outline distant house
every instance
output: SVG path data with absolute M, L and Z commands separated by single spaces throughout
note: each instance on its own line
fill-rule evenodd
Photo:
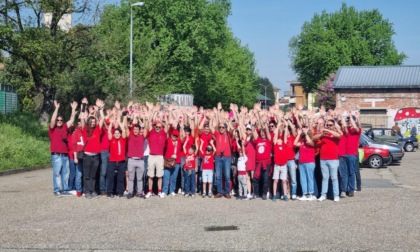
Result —
M 336 104 L 337 108 L 343 108 L 360 111 L 362 124 L 371 125 L 374 127 L 389 127 L 393 125 L 393 121 L 396 113 L 400 108 L 411 107 L 420 107 L 420 66 L 361 66 L 357 67 L 353 66 L 343 66 L 338 69 L 334 82 L 334 90 L 336 94 Z
M 289 84 L 290 82 L 290 95 L 289 104 L 291 107 L 300 105 L 307 106 L 307 100 L 306 93 L 304 92 L 302 83 L 298 81 L 294 80 L 292 81 L 288 81 Z

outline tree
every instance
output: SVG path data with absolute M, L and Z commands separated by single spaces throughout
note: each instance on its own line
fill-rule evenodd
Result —
M 83 13 L 88 10 L 90 0 L 27 0 L 23 1 L 15 0 L 0 0 L 0 50 L 7 52 L 9 56 L 5 65 L 7 82 L 17 87 L 20 100 L 25 110 L 33 110 L 38 100 L 40 109 L 34 109 L 38 112 L 50 113 L 52 109 L 52 102 L 60 89 L 69 88 L 71 72 L 76 67 L 75 63 L 77 59 L 84 56 L 81 49 L 81 42 L 85 40 L 85 36 L 79 36 L 80 33 L 86 33 L 86 28 L 72 29 L 68 32 L 60 30 L 59 21 L 64 14 Z M 43 13 L 51 13 L 51 22 L 45 26 L 43 22 Z
M 324 82 L 320 84 L 315 95 L 315 99 L 314 106 L 317 107 L 321 107 L 322 104 L 327 110 L 330 109 L 335 109 L 336 104 L 335 95 L 334 89 L 333 86 L 335 75 L 336 74 L 331 74 Z
M 311 92 L 332 73 L 336 72 L 339 66 L 388 65 L 400 65 L 407 56 L 403 53 L 398 53 L 391 36 L 395 34 L 392 23 L 382 17 L 382 15 L 377 9 L 369 11 L 358 11 L 353 7 L 348 7 L 343 3 L 341 9 L 334 13 L 328 13 L 324 11 L 320 15 L 316 13 L 310 22 L 305 22 L 299 35 L 292 37 L 289 43 L 291 63 L 291 67 L 299 76 L 299 80 L 303 83 L 305 92 Z
M 272 100 L 267 100 L 267 106 L 271 106 L 274 105 L 275 101 L 273 86 L 270 80 L 266 77 L 261 77 L 261 75 L 258 79 L 257 84 L 258 85 L 257 88 L 259 89 L 259 93 Z
M 230 12 L 230 2 L 223 0 L 214 1 L 198 0 L 156 0 L 151 5 L 146 5 L 141 8 L 133 8 L 133 75 L 134 97 L 139 100 L 145 100 L 156 99 L 157 95 L 176 93 L 194 94 L 194 104 L 208 107 L 216 105 L 220 100 L 225 106 L 231 102 L 235 102 L 250 106 L 255 100 L 256 90 L 255 86 L 256 76 L 254 56 L 247 48 L 242 46 L 229 29 L 227 18 Z M 106 6 L 101 16 L 100 23 L 94 28 L 99 40 L 95 50 L 99 53 L 87 62 L 85 69 L 96 69 L 95 82 L 100 82 L 103 90 L 110 97 L 120 96 L 124 99 L 128 98 L 128 85 L 130 5 L 128 1 L 123 1 L 121 6 Z

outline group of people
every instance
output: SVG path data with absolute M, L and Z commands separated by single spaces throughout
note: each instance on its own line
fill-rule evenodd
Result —
M 55 108 L 49 127 L 54 192 L 55 196 L 70 195 L 73 190 L 76 195 L 91 198 L 99 196 L 132 198 L 136 196 L 148 199 L 154 195 L 164 198 L 182 193 L 186 197 L 193 197 L 198 194 L 204 197 L 225 198 L 229 199 L 234 195 L 240 199 L 247 200 L 260 197 L 264 200 L 284 200 L 323 201 L 329 198 L 337 202 L 342 198 L 354 196 L 354 191 L 361 190 L 361 182 L 358 158 L 358 150 L 361 131 L 358 114 L 347 110 L 336 109 L 327 111 L 322 107 L 316 111 L 306 110 L 301 106 L 285 112 L 280 109 L 278 103 L 264 110 L 258 102 L 250 109 L 231 103 L 228 110 L 224 110 L 221 103 L 211 109 L 192 107 L 188 109 L 148 102 L 144 104 L 130 102 L 124 107 L 117 101 L 106 110 L 104 101 L 99 99 L 91 106 L 85 97 L 79 107 L 77 102 L 71 102 L 71 118 L 65 123 L 63 116 L 59 114 L 60 104 L 54 100 Z

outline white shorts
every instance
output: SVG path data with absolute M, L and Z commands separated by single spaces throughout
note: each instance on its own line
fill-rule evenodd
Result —
M 212 183 L 213 181 L 213 170 L 211 170 L 203 169 L 202 172 L 202 182 L 205 183 Z
M 274 166 L 273 177 L 274 180 L 278 180 L 280 178 L 282 180 L 287 180 L 287 164 L 283 165 L 276 165 Z

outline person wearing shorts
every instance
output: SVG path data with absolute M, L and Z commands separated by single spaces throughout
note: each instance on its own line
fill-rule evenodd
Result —
M 161 122 L 157 121 L 151 126 L 153 126 L 150 130 L 147 138 L 150 150 L 148 161 L 148 171 L 147 169 L 149 191 L 144 198 L 149 198 L 152 196 L 153 180 L 154 176 L 158 178 L 158 196 L 160 197 L 162 193 L 162 178 L 164 174 L 164 158 L 163 156 L 164 152 L 165 144 L 167 137 L 166 133 Z
M 210 198 L 212 197 L 212 187 L 214 172 L 214 157 L 215 149 L 213 140 L 210 140 L 210 144 L 206 146 L 205 152 L 206 153 L 201 153 L 202 156 L 202 160 L 201 164 L 202 170 L 202 185 L 203 191 L 202 196 L 203 198 L 207 196 Z M 208 186 L 208 195 L 206 192 L 207 184 Z M 203 148 L 201 147 L 200 146 L 200 151 L 202 152 Z M 201 146 L 205 143 L 201 142 Z
M 288 201 L 289 196 L 289 187 L 287 174 L 288 172 L 287 165 L 288 161 L 285 152 L 286 147 L 289 133 L 287 128 L 284 133 L 280 138 L 278 137 L 279 127 L 275 133 L 273 142 L 274 144 L 274 160 L 275 166 L 274 164 L 273 179 L 273 195 L 272 200 L 275 201 L 277 200 L 277 192 L 278 182 L 279 178 L 282 182 L 284 196 L 283 194 L 283 201 Z
M 239 156 L 237 164 L 238 174 L 238 190 L 239 198 L 244 200 L 248 200 L 247 193 L 247 180 L 246 163 L 248 159 L 245 153 L 245 149 L 240 142 L 238 147 L 239 155 Z

